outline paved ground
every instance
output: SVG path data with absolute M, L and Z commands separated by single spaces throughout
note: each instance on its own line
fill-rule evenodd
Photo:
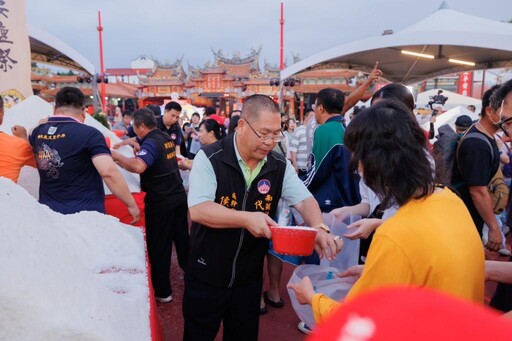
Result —
M 285 286 L 293 271 L 294 267 L 284 263 L 281 287 L 281 293 L 282 297 L 285 302 L 285 306 L 280 309 L 269 308 L 268 314 L 261 316 L 260 323 L 259 340 L 263 341 L 284 340 L 301 340 L 305 339 L 303 334 L 296 328 L 299 321 L 291 306 L 289 298 Z M 182 340 L 183 332 L 183 320 L 181 308 L 183 291 L 183 273 L 177 264 L 177 260 L 175 254 L 173 254 L 171 274 L 171 278 L 173 287 L 173 301 L 166 304 L 162 304 L 158 303 L 158 309 L 163 333 L 164 341 L 175 341 Z M 487 304 L 492 296 L 496 287 L 496 283 L 487 282 L 485 295 Z M 486 252 L 486 259 L 507 261 L 508 257 L 500 257 L 495 253 Z M 221 333 L 217 336 L 216 340 L 221 340 Z M 510 249 L 510 234 L 507 241 Z

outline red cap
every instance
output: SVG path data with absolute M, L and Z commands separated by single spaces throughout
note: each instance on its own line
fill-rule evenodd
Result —
M 412 288 L 385 288 L 365 294 L 344 304 L 329 318 L 316 328 L 309 341 L 325 341 L 329 340 L 346 341 L 414 340 L 418 341 L 437 340 L 492 340 L 505 339 L 512 334 L 512 321 L 501 317 L 499 313 L 484 306 L 475 304 L 426 288 Z

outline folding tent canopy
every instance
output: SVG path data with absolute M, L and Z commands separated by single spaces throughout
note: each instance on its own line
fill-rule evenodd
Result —
M 449 9 L 445 2 L 439 9 L 431 15 L 413 25 L 393 34 L 379 36 L 343 44 L 324 51 L 303 60 L 281 71 L 281 79 L 287 78 L 300 72 L 318 69 L 351 69 L 366 72 L 370 72 L 377 60 L 386 80 L 407 84 L 411 84 L 441 75 L 471 70 L 512 67 L 512 24 L 486 19 Z M 428 55 L 433 58 L 425 58 L 403 54 L 402 50 Z M 475 62 L 474 66 L 465 65 L 448 61 L 453 58 L 460 61 Z

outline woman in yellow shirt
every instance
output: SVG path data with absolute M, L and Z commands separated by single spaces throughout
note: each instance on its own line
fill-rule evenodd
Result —
M 422 129 L 404 105 L 395 101 L 386 100 L 357 115 L 346 129 L 344 144 L 353 153 L 351 164 L 361 169 L 366 184 L 380 197 L 384 208 L 397 204 L 400 208 L 395 215 L 383 223 L 376 231 L 364 266 L 353 267 L 340 275 L 356 275 L 361 276 L 345 298 L 349 300 L 366 291 L 387 286 L 406 285 L 432 288 L 470 301 L 483 303 L 484 293 L 484 252 L 480 239 L 470 216 L 463 202 L 449 189 L 436 187 L 434 181 L 429 160 L 423 150 L 426 142 Z M 309 278 L 305 277 L 301 283 L 292 286 L 300 303 L 312 305 L 316 321 L 320 322 L 340 304 L 322 294 L 315 293 Z

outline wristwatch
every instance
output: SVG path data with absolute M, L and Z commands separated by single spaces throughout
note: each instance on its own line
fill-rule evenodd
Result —
M 331 232 L 329 228 L 326 224 L 322 223 L 318 225 L 315 227 L 324 231 L 329 234 L 331 233 L 329 232 Z

